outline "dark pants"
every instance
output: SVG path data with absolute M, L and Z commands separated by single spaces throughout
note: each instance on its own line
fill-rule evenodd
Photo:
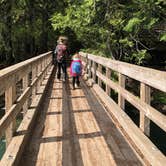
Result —
M 66 66 L 66 62 L 57 62 L 57 71 L 58 69 L 57 74 L 57 78 L 60 79 L 61 77 L 61 68 L 63 72 L 63 77 L 66 81 L 67 77 L 67 73 Z
M 72 83 L 73 87 L 75 87 L 75 83 L 76 83 L 78 87 L 80 85 L 79 76 L 73 76 Z

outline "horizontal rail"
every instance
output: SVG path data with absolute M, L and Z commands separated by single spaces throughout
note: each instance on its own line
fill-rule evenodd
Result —
M 41 63 L 39 62 L 43 60 L 42 59 L 48 56 L 50 56 L 50 60 L 51 58 L 51 52 L 47 52 L 49 53 L 41 54 L 41 55 L 27 60 L 19 63 L 15 65 L 8 67 L 2 70 L 0 70 L 0 95 L 4 93 L 6 89 L 10 88 L 9 87 L 17 82 L 22 79 L 23 76 L 32 71 L 32 70 L 36 65 L 36 63 Z
M 93 61 L 106 67 L 118 72 L 127 76 L 134 79 L 144 83 L 148 85 L 164 92 L 166 92 L 166 72 L 153 69 L 148 68 L 122 62 L 114 60 L 109 59 L 104 57 L 96 56 L 91 54 L 81 53 L 83 52 L 79 53 L 84 57 L 88 58 L 88 59 Z M 89 57 L 86 57 L 87 56 Z
M 141 153 L 145 156 L 150 164 L 157 164 L 161 165 L 166 159 L 164 156 L 150 140 L 147 136 L 149 136 L 150 132 L 150 120 L 152 121 L 162 129 L 166 132 L 166 116 L 156 109 L 151 106 L 151 88 L 157 89 L 163 92 L 166 92 L 166 72 L 143 67 L 109 59 L 107 58 L 81 52 L 80 53 L 83 62 L 85 77 L 89 79 L 93 89 L 96 89 L 95 93 L 96 92 L 102 100 L 106 102 L 109 107 L 110 112 L 118 122 L 120 127 L 128 136 L 129 140 L 132 140 L 133 143 L 137 145 L 137 147 Z M 139 125 L 137 127 L 125 111 L 125 102 L 127 101 L 130 103 L 136 108 L 138 109 L 140 117 L 139 121 Z M 125 87 L 126 85 L 126 78 L 129 78 L 139 81 L 140 83 L 140 96 L 137 96 L 128 91 Z M 110 93 L 113 90 L 118 93 L 118 99 L 117 103 L 113 102 L 112 101 Z M 118 79 L 113 76 L 116 71 Z M 160 158 L 159 162 L 156 162 L 157 158 Z M 154 153 L 150 151 L 155 148 Z M 124 110 L 122 116 L 122 111 L 118 110 Z M 104 89 L 102 86 L 105 84 Z M 153 155 L 151 156 L 148 158 L 149 155 Z M 117 80 L 113 81 L 112 79 Z M 118 118 L 121 117 L 121 120 Z
M 120 93 L 121 93 L 122 96 L 129 102 L 135 106 L 138 110 L 143 111 L 146 116 L 153 121 L 161 128 L 165 131 L 166 131 L 166 116 L 161 113 L 157 110 L 152 107 L 146 103 L 140 100 L 138 97 L 134 96 L 134 95 L 123 88 L 116 83 L 109 79 L 108 78 L 97 71 L 96 74 L 99 78 L 109 85 L 111 88 Z
M 16 101 L 15 103 L 11 108 L 3 117 L 0 121 L 0 137 L 2 136 L 6 129 L 16 117 L 21 110 L 23 106 L 23 105 L 25 102 L 30 96 L 32 92 L 33 87 L 34 87 L 41 78 L 43 74 L 50 65 L 49 63 L 46 68 L 45 67 L 44 71 L 40 72 L 39 76 L 33 80 L 29 87 L 27 87 L 23 93 L 21 95 Z
M 0 120 L 0 138 L 4 135 L 5 135 L 6 143 L 6 147 L 8 147 L 13 138 L 14 134 L 16 130 L 16 120 L 17 116 L 19 113 L 23 113 L 23 117 L 25 116 L 26 112 L 35 99 L 42 82 L 46 76 L 52 65 L 52 52 L 48 52 L 46 53 L 17 64 L 4 69 L 0 71 L 0 95 L 5 94 L 5 114 Z
M 123 130 L 124 135 L 129 136 L 131 140 L 134 140 L 134 142 L 131 142 L 136 149 L 136 151 L 141 155 L 139 156 L 143 156 L 145 164 L 148 160 L 148 164 L 156 166 L 163 166 L 166 161 L 166 158 L 158 149 L 139 129 L 126 114 L 123 110 L 119 108 L 117 104 L 108 96 L 105 94 L 103 90 L 99 86 L 95 85 L 94 84 L 93 88 L 98 97 L 100 98 L 108 110 L 108 112 L 111 116 L 112 118 L 116 118 L 115 122 L 116 120 L 121 126 L 119 127 L 123 127 L 124 131 Z M 140 151 L 141 148 L 141 153 Z

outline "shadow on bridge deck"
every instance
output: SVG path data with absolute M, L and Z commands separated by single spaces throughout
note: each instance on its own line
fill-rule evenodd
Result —
M 36 121 L 35 127 L 28 145 L 22 156 L 22 159 L 19 165 L 30 166 L 41 165 L 56 166 L 54 165 L 75 166 L 91 165 L 95 166 L 100 165 L 106 166 L 115 165 L 143 165 L 141 161 L 127 142 L 121 133 L 116 127 L 100 102 L 83 81 L 81 81 L 81 88 L 73 90 L 71 90 L 71 84 L 70 80 L 65 84 L 55 78 L 55 72 L 49 86 L 46 97 L 40 108 L 40 112 Z

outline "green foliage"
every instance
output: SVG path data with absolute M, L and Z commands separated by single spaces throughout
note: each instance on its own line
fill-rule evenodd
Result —
M 154 49 L 165 48 L 166 37 L 165 30 L 166 16 L 165 12 L 166 4 L 165 0 L 143 0 L 133 1 L 125 0 L 127 1 L 107 0 L 71 0 L 53 1 L 49 0 L 46 2 L 42 0 L 19 0 L 15 1 L 1 0 L 0 3 L 0 59 L 4 61 L 13 57 L 18 61 L 29 58 L 39 53 L 44 52 L 51 48 L 55 47 L 58 35 L 63 34 L 69 36 L 71 49 L 73 52 L 82 46 L 84 50 L 91 51 L 92 53 L 128 62 L 142 65 L 146 62 L 150 61 L 150 52 Z
M 133 32 L 136 28 L 137 30 L 137 26 L 138 28 L 141 22 L 142 21 L 138 18 L 133 18 L 129 20 L 127 24 L 124 28 L 124 30 L 128 32 Z
M 133 53 L 132 57 L 133 57 L 136 63 L 136 64 L 140 65 L 143 61 L 146 57 L 147 59 L 146 53 L 147 55 L 147 50 L 140 50 L 136 53 Z
M 161 35 L 160 41 L 165 41 L 166 43 L 166 33 L 165 33 Z
M 84 48 L 91 52 L 104 56 L 110 57 L 132 63 L 138 64 L 142 64 L 146 61 L 150 59 L 149 50 L 153 49 L 158 43 L 165 41 L 165 35 L 163 34 L 163 30 L 159 31 L 155 31 L 161 26 L 164 25 L 165 19 L 165 1 L 161 0 L 150 0 L 128 1 L 114 1 L 104 0 L 106 1 L 98 0 L 97 1 L 91 0 L 84 0 L 80 1 L 67 1 L 67 5 L 63 12 L 55 12 L 51 19 L 54 30 L 64 33 L 67 28 L 71 29 L 76 35 L 77 39 L 81 41 Z

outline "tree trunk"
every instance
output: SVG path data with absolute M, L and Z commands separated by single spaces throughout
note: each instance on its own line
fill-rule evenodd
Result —
M 4 21 L 5 27 L 2 33 L 2 36 L 5 44 L 6 60 L 7 65 L 9 65 L 13 63 L 14 61 L 13 53 L 12 42 L 12 6 L 13 0 L 7 0 L 5 4 L 5 11 L 4 9 L 5 15 L 4 13 L 5 17 Z

